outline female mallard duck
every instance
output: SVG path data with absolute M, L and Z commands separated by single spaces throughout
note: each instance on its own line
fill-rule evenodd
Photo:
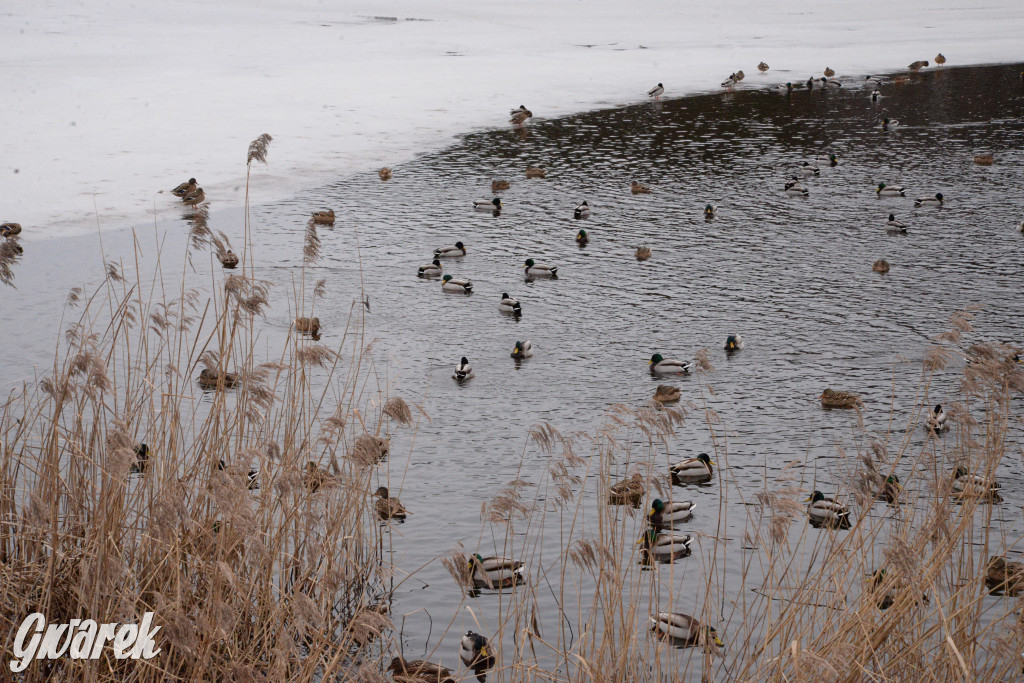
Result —
M 738 70 L 734 75 L 736 81 L 738 82 L 742 81 L 745 77 L 745 75 L 743 71 L 742 70 Z
M 523 266 L 527 277 L 546 277 L 557 278 L 557 273 L 558 267 L 542 263 L 536 263 L 532 258 L 526 260 Z
M 724 643 L 717 634 L 717 630 L 713 627 L 701 625 L 699 621 L 692 616 L 681 613 L 660 612 L 655 616 L 650 617 L 651 629 L 657 636 L 667 639 L 680 646 L 688 647 L 693 646 L 706 646 L 712 643 L 718 647 L 724 647 Z
M 677 402 L 681 397 L 681 391 L 679 388 L 669 385 L 659 385 L 656 390 L 653 400 L 661 404 Z
M 991 556 L 986 567 L 985 585 L 991 592 L 1002 593 L 1011 596 L 1015 596 L 1024 591 L 1024 563 L 1006 560 L 1004 557 Z
M 642 183 L 635 181 L 631 181 L 631 190 L 632 194 L 649 194 L 653 192 L 650 187 Z
M 658 498 L 653 501 L 651 509 L 648 513 L 648 520 L 651 525 L 657 527 L 671 527 L 676 523 L 686 521 L 692 518 L 695 507 L 695 503 L 688 501 L 673 502 L 673 501 L 666 502 Z
M 973 156 L 973 162 L 978 165 L 984 165 L 986 166 L 994 164 L 994 155 L 990 153 L 981 153 Z
M 660 99 L 661 94 L 665 91 L 663 84 L 659 82 L 656 86 L 649 90 L 647 94 L 648 96 L 656 99 Z
M 577 234 L 575 240 L 579 247 L 585 247 L 589 242 L 589 237 L 585 229 L 580 229 Z
M 801 196 L 805 197 L 809 196 L 809 190 L 801 185 L 796 181 L 788 181 L 783 188 L 785 192 L 790 195 Z
M 835 71 L 829 67 L 827 66 L 824 70 L 824 76 L 830 78 L 834 76 L 835 75 Z
M 521 303 L 516 299 L 510 297 L 508 293 L 502 293 L 502 297 L 499 306 L 499 312 L 515 315 L 521 315 Z
M 905 197 L 905 188 L 901 186 L 888 185 L 881 181 L 876 189 L 876 195 L 881 196 L 887 196 L 892 197 L 896 196 Z
M 130 466 L 130 473 L 135 474 L 141 474 L 145 472 L 148 466 L 150 458 L 148 445 L 144 443 L 137 443 L 133 448 L 135 455 L 135 459 Z
M 804 501 L 809 503 L 807 510 L 809 520 L 815 528 L 823 527 L 827 528 L 848 529 L 851 525 L 849 518 L 850 512 L 849 508 L 833 499 L 827 498 L 819 491 L 815 490 L 811 497 Z
M 308 334 L 314 337 L 318 337 L 320 334 L 321 323 L 319 317 L 309 317 L 301 316 L 295 318 L 295 327 L 298 332 L 302 334 Z
M 799 169 L 802 175 L 806 177 L 815 176 L 820 176 L 820 169 L 817 165 L 804 161 Z
M 509 189 L 510 185 L 509 181 L 505 180 L 493 180 L 491 186 L 492 193 Z
M 222 384 L 224 389 L 229 389 L 234 387 L 238 380 L 237 374 L 229 372 L 222 372 L 216 369 L 204 368 L 197 379 L 200 388 L 207 390 L 212 390 L 220 388 Z
M 582 203 L 575 208 L 573 214 L 574 218 L 578 219 L 589 218 L 591 213 L 591 211 L 587 201 L 583 201 Z
M 877 497 L 879 500 L 883 500 L 890 504 L 895 504 L 897 501 L 902 489 L 898 476 L 894 474 L 890 474 L 884 481 L 882 487 L 879 491 Z
M 520 360 L 527 358 L 532 357 L 533 353 L 532 348 L 532 343 L 528 340 L 524 341 L 516 341 L 514 348 L 510 355 L 513 359 Z
M 387 669 L 393 673 L 394 680 L 406 683 L 455 683 L 455 679 L 449 669 L 438 664 L 421 660 L 408 661 L 399 656 L 395 656 Z
M 472 631 L 467 631 L 460 641 L 460 658 L 464 665 L 473 670 L 478 675 L 482 672 L 493 668 L 496 663 L 496 658 L 490 651 L 487 638 Z
M 929 413 L 926 423 L 926 429 L 933 432 L 938 433 L 946 431 L 949 427 L 947 423 L 947 416 L 943 409 L 941 404 L 937 404 L 932 412 Z
M 692 366 L 692 363 L 673 359 L 665 359 L 660 353 L 654 353 L 648 363 L 649 367 L 652 374 L 688 374 Z
M 388 487 L 380 486 L 374 494 L 377 499 L 375 502 L 375 509 L 379 518 L 384 519 L 406 519 L 408 512 L 398 498 L 390 497 Z
M 892 119 L 887 117 L 882 120 L 881 129 L 883 131 L 887 131 L 899 127 L 901 123 L 896 119 Z
M 522 562 L 511 559 L 493 556 L 485 558 L 478 554 L 469 556 L 469 567 L 474 588 L 503 588 L 517 586 L 525 581 L 525 568 Z
M 758 68 L 759 72 L 764 73 L 768 71 L 770 67 L 769 66 L 766 62 L 762 61 L 758 64 Z
M 635 254 L 636 260 L 641 261 L 645 261 L 651 258 L 652 254 L 650 247 L 645 246 L 641 246 L 636 249 Z
M 890 268 L 889 262 L 884 259 L 877 259 L 872 265 L 873 271 L 879 273 L 884 274 L 889 272 Z
M 442 279 L 442 290 L 446 292 L 466 293 L 467 294 L 472 292 L 473 286 L 471 281 L 467 279 L 457 279 L 449 274 L 445 274 Z
M 22 231 L 22 227 L 20 223 L 8 222 L 6 223 L 0 224 L 0 236 L 5 237 L 14 237 L 20 235 Z
M 839 391 L 827 388 L 819 398 L 823 407 L 830 408 L 853 408 L 862 407 L 863 403 L 859 396 L 851 392 Z
M 419 277 L 427 278 L 438 277 L 443 274 L 443 269 L 441 263 L 438 258 L 434 258 L 432 263 L 420 266 L 417 273 Z
M 323 225 L 333 225 L 335 221 L 335 212 L 331 209 L 326 210 L 316 211 L 311 214 L 313 223 Z
M 942 53 L 938 53 L 934 59 L 934 61 L 939 67 L 946 63 L 946 59 Z
M 937 193 L 932 197 L 920 197 L 915 199 L 914 206 L 919 207 L 923 205 L 933 205 L 940 206 L 943 204 L 944 200 L 942 193 Z
M 196 190 L 198 186 L 195 178 L 190 178 L 189 180 L 180 184 L 170 191 L 177 197 L 183 197 Z
M 378 172 L 379 178 L 383 181 L 389 180 L 393 177 L 393 173 L 391 168 L 386 167 L 382 167 Z
M 911 63 L 908 67 L 911 71 L 918 72 L 922 68 L 930 66 L 928 60 L 919 60 Z
M 219 255 L 219 259 L 225 269 L 233 269 L 237 267 L 239 263 L 239 257 L 230 249 Z
M 901 582 L 903 586 L 898 586 L 893 582 L 887 582 L 887 573 L 885 568 L 879 568 L 873 572 L 869 581 L 870 588 L 875 595 L 876 603 L 880 610 L 886 610 L 896 603 L 896 590 L 904 590 L 908 587 L 906 582 Z M 923 603 L 927 604 L 929 601 L 928 595 L 922 592 L 914 600 L 915 604 Z
M 729 352 L 741 351 L 744 347 L 744 343 L 740 335 L 728 335 L 723 349 Z
M 304 483 L 307 490 L 311 493 L 315 493 L 321 489 L 331 487 L 339 481 L 338 477 L 321 468 L 314 461 L 308 461 L 305 469 L 304 478 Z
M 205 201 L 206 197 L 203 188 L 197 188 L 182 197 L 182 202 L 186 205 L 193 207 L 195 207 Z
M 517 126 L 521 125 L 533 116 L 532 111 L 522 108 L 511 113 L 510 123 Z
M 453 378 L 460 383 L 471 379 L 475 376 L 472 368 L 469 363 L 467 357 L 462 357 L 460 362 L 456 367 L 453 374 Z
M 713 477 L 713 465 L 715 464 L 706 453 L 701 453 L 697 457 L 684 460 L 671 466 L 670 471 L 674 484 L 677 480 L 684 483 L 702 483 L 710 481 Z
M 473 203 L 474 209 L 478 211 L 500 211 L 502 208 L 502 204 L 500 198 L 496 197 L 490 200 L 484 199 L 476 199 Z
M 708 203 L 704 208 L 703 213 L 705 220 L 710 220 L 714 218 L 717 214 L 717 208 L 715 205 Z
M 954 472 L 953 491 L 957 497 L 973 497 L 994 502 L 998 502 L 1002 500 L 999 492 L 1001 488 L 999 484 L 980 475 L 969 473 L 964 466 L 958 466 Z
M 645 486 L 643 477 L 640 472 L 635 472 L 631 477 L 616 483 L 609 488 L 608 501 L 610 504 L 621 505 L 630 505 L 637 508 L 645 493 Z
M 442 258 L 461 257 L 466 255 L 467 250 L 462 241 L 458 241 L 452 246 L 447 246 L 436 248 L 433 253 L 434 253 L 435 257 Z
M 641 558 L 644 563 L 658 562 L 667 564 L 691 554 L 690 546 L 693 540 L 693 536 L 686 534 L 677 534 L 655 528 L 647 528 L 640 539 L 641 549 Z
M 546 178 L 546 169 L 538 167 L 527 167 L 526 172 L 526 178 Z

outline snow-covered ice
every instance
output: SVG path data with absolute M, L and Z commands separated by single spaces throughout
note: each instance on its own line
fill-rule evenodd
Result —
M 253 187 L 260 201 L 284 197 L 331 179 L 402 162 L 420 152 L 438 148 L 463 132 L 506 126 L 508 109 L 524 104 L 540 118 L 643 101 L 647 90 L 663 81 L 667 98 L 719 89 L 719 82 L 738 68 L 747 72 L 742 87 L 759 87 L 819 75 L 829 65 L 841 76 L 896 70 L 943 51 L 950 66 L 1024 60 L 1024 4 L 1018 0 L 910 2 L 689 2 L 654 0 L 631 6 L 615 0 L 489 2 L 485 0 L 404 0 L 397 2 L 242 1 L 141 3 L 122 0 L 87 2 L 7 0 L 0 15 L 3 145 L 0 160 L 0 220 L 22 222 L 27 240 L 95 229 L 97 212 L 105 229 L 143 222 L 175 205 L 166 190 L 195 175 L 216 209 L 239 204 L 243 196 L 247 142 L 264 132 L 274 135 L 269 168 L 254 171 Z M 763 59 L 772 67 L 764 76 L 755 67 Z

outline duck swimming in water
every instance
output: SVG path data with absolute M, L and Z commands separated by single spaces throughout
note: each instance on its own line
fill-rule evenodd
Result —
M 876 189 L 876 195 L 880 196 L 895 197 L 893 196 L 905 197 L 905 188 L 901 186 L 888 185 L 882 181 Z
M 542 263 L 536 263 L 532 258 L 526 260 L 523 266 L 527 277 L 544 277 L 557 278 L 558 267 Z
M 894 213 L 890 213 L 886 226 L 889 231 L 897 231 L 902 233 L 906 233 L 906 224 L 900 221 L 896 220 Z
M 915 199 L 914 206 L 919 207 L 923 205 L 933 205 L 940 206 L 943 204 L 944 200 L 942 193 L 937 193 L 932 197 L 920 197 Z
M 585 229 L 580 229 L 577 234 L 575 240 L 579 247 L 585 247 L 589 242 L 589 237 Z
M 728 335 L 724 347 L 725 351 L 732 352 L 741 350 L 745 347 L 741 336 L 737 335 Z
M 947 416 L 939 403 L 929 415 L 926 422 L 926 429 L 935 433 L 941 433 L 948 430 Z
M 473 286 L 471 281 L 467 279 L 457 279 L 449 274 L 445 274 L 442 279 L 442 290 L 448 292 L 471 293 Z
M 502 297 L 499 306 L 499 312 L 520 316 L 522 311 L 520 302 L 517 299 L 510 297 L 508 293 L 502 293 Z
M 631 181 L 631 192 L 634 194 L 649 194 L 652 192 L 650 187 L 641 183 L 636 181 Z
M 805 502 L 809 503 L 807 510 L 808 516 L 812 526 L 829 528 L 846 529 L 850 528 L 850 511 L 848 507 L 833 499 L 827 498 L 821 492 L 816 490 Z
M 715 464 L 706 453 L 701 453 L 697 457 L 684 460 L 675 464 L 670 467 L 670 472 L 674 482 L 677 481 L 684 483 L 705 483 L 709 481 L 713 478 L 713 465 Z
M 431 264 L 427 264 L 419 267 L 417 275 L 424 278 L 437 277 L 442 276 L 443 268 L 438 258 L 434 258 Z
M 468 361 L 467 357 L 462 357 L 459 364 L 456 367 L 452 377 L 459 383 L 470 380 L 475 376 L 472 368 Z
M 490 200 L 484 199 L 476 199 L 473 203 L 474 209 L 478 211 L 490 211 L 494 212 L 499 211 L 503 208 L 500 198 L 496 197 Z
M 648 520 L 651 526 L 658 527 L 672 526 L 677 523 L 689 520 L 693 517 L 694 503 L 690 501 L 666 502 L 659 498 L 652 501 L 652 506 L 648 514 Z
M 591 213 L 591 211 L 587 201 L 584 201 L 574 209 L 574 218 L 578 219 L 589 218 Z
M 520 360 L 532 357 L 533 353 L 532 348 L 532 343 L 528 340 L 524 341 L 516 341 L 513 351 L 511 352 L 511 356 L 513 359 Z
M 695 618 L 687 614 L 672 612 L 660 612 L 655 616 L 649 617 L 651 624 L 651 631 L 661 638 L 666 639 L 682 647 L 709 646 L 725 647 L 715 628 L 703 625 Z
M 654 353 L 648 363 L 652 374 L 688 374 L 692 366 L 692 363 L 684 361 L 663 358 L 662 354 Z
M 714 218 L 717 214 L 718 209 L 715 205 L 711 204 L 706 204 L 703 212 L 704 218 L 709 220 Z
M 901 124 L 897 119 L 892 119 L 887 117 L 883 119 L 881 126 L 882 131 L 887 131 L 897 127 Z
M 436 248 L 433 252 L 435 256 L 440 258 L 461 257 L 466 255 L 467 251 L 462 241 L 457 241 L 454 246 L 447 246 Z

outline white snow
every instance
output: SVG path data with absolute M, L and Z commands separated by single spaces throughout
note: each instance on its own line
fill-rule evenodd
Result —
M 538 118 L 644 101 L 646 90 L 663 81 L 667 98 L 719 89 L 719 82 L 739 68 L 747 73 L 742 88 L 817 77 L 829 65 L 842 77 L 900 69 L 943 51 L 951 65 L 1024 61 L 1024 2 L 995 0 L 983 4 L 949 0 L 923 2 L 861 1 L 690 2 L 651 0 L 633 5 L 617 0 L 551 1 L 422 0 L 341 2 L 298 0 L 253 3 L 236 0 L 163 2 L 6 0 L 0 14 L 3 154 L 0 158 L 0 220 L 22 222 L 27 240 L 95 229 L 97 212 L 105 229 L 143 222 L 175 206 L 166 190 L 195 175 L 216 210 L 242 202 L 247 143 L 263 132 L 274 135 L 269 168 L 254 169 L 253 187 L 259 202 L 284 197 L 326 181 L 395 164 L 450 143 L 458 133 L 507 126 L 507 110 L 524 103 Z M 772 67 L 766 76 L 756 72 L 761 59 Z

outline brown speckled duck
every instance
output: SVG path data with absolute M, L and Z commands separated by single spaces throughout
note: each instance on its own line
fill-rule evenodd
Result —
M 526 178 L 546 178 L 546 169 L 538 167 L 527 167 L 526 172 Z
M 637 508 L 644 495 L 645 491 L 643 476 L 639 472 L 635 472 L 631 477 L 617 483 L 610 487 L 608 497 L 610 504 L 627 504 Z
M 650 187 L 646 185 L 636 181 L 631 181 L 631 190 L 632 194 L 649 194 L 652 192 Z
M 827 388 L 819 398 L 823 406 L 827 408 L 854 408 L 863 406 L 863 403 L 859 396 L 851 392 L 839 391 Z
M 0 236 L 5 237 L 14 237 L 18 235 L 22 232 L 22 226 L 18 223 L 9 222 L 0 224 Z
M 661 404 L 676 402 L 680 400 L 681 396 L 681 390 L 677 387 L 669 385 L 659 385 L 653 397 L 653 400 Z
M 230 249 L 217 256 L 225 269 L 233 269 L 237 267 L 240 261 L 239 257 Z
M 333 225 L 335 221 L 335 212 L 331 209 L 313 212 L 311 215 L 313 221 L 315 224 L 328 225 Z
M 405 660 L 399 656 L 395 656 L 387 669 L 393 673 L 394 680 L 403 683 L 455 683 L 455 679 L 449 669 L 438 664 L 421 660 Z
M 304 334 L 308 334 L 314 337 L 319 337 L 321 324 L 318 317 L 297 317 L 295 320 L 295 327 L 298 332 Z
M 393 175 L 392 169 L 387 167 L 382 167 L 378 173 L 379 176 L 382 181 L 386 181 L 391 179 Z
M 1024 563 L 1012 561 L 1007 561 L 1004 557 L 992 556 L 989 560 L 986 570 L 985 581 L 986 586 L 990 591 L 1001 592 L 1011 596 L 1017 596 L 1024 588 Z
M 200 387 L 205 390 L 217 390 L 222 382 L 225 389 L 229 389 L 234 387 L 238 380 L 237 374 L 229 372 L 222 372 L 216 369 L 206 368 L 201 371 L 197 381 Z
M 378 515 L 382 519 L 403 519 L 407 516 L 408 512 L 399 499 L 390 497 L 388 487 L 380 486 L 374 495 L 378 498 L 375 502 L 375 509 Z
M 492 181 L 491 187 L 492 193 L 500 191 L 509 189 L 510 185 L 509 181 L 501 179 Z

